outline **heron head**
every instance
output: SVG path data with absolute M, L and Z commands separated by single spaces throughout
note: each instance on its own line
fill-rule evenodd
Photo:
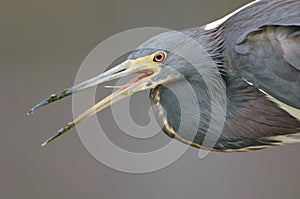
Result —
M 43 101 L 31 109 L 29 113 L 31 113 L 36 109 L 61 99 L 74 93 L 113 80 L 133 74 L 137 74 L 138 76 L 124 85 L 120 86 L 112 86 L 113 88 L 117 88 L 114 92 L 93 106 L 58 132 L 59 133 L 45 142 L 48 143 L 73 127 L 82 120 L 100 111 L 114 103 L 137 92 L 154 88 L 160 85 L 164 85 L 184 79 L 193 74 L 200 68 L 205 73 L 210 73 L 204 70 L 206 65 L 210 65 L 210 59 L 205 59 L 208 57 L 201 47 L 197 52 L 197 47 L 199 47 L 199 42 L 192 39 L 189 35 L 176 31 L 172 31 L 157 35 L 151 38 L 130 54 L 127 60 L 120 64 L 95 77 L 55 94 L 53 94 L 47 99 Z

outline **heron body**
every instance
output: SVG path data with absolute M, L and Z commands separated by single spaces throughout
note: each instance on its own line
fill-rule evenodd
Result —
M 138 73 L 143 75 L 124 86 L 114 93 L 101 101 L 62 129 L 53 137 L 46 141 L 47 143 L 58 137 L 84 119 L 101 110 L 110 104 L 138 91 L 150 89 L 150 98 L 157 118 L 164 132 L 169 136 L 196 147 L 225 152 L 248 151 L 299 141 L 292 137 L 300 132 L 300 0 L 257 0 L 240 9 L 236 12 L 216 22 L 204 26 L 186 29 L 179 32 L 202 46 L 207 54 L 198 52 L 193 48 L 184 48 L 190 39 L 176 40 L 171 40 L 175 33 L 171 31 L 155 36 L 147 41 L 129 56 L 127 61 L 116 67 L 92 79 L 63 91 L 43 101 L 35 107 L 31 111 L 76 92 L 125 75 Z M 219 121 L 214 115 L 214 101 L 223 101 L 225 114 L 224 121 Z M 196 57 L 198 61 L 195 66 L 172 51 L 180 49 L 192 57 Z M 205 139 L 215 140 L 214 145 L 207 147 L 204 143 Z M 194 96 L 182 85 L 187 82 L 194 92 Z M 184 123 L 182 109 L 188 109 L 190 114 L 184 114 Z M 222 127 L 219 133 L 213 132 L 215 128 Z M 213 120 L 215 122 L 212 131 L 210 124 Z M 226 93 L 226 98 L 219 93 Z M 207 83 L 207 78 L 213 80 Z M 216 88 L 212 93 L 211 87 Z

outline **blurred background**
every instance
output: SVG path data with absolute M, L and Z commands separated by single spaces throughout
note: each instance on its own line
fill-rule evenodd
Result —
M 75 130 L 41 149 L 40 143 L 73 118 L 71 97 L 38 111 L 31 116 L 26 115 L 27 111 L 40 100 L 44 99 L 51 93 L 72 85 L 81 63 L 88 53 L 100 42 L 113 35 L 131 28 L 150 26 L 178 29 L 206 24 L 219 18 L 251 1 L 248 0 L 190 0 L 142 1 L 132 0 L 124 1 L 68 0 L 38 1 L 2 0 L 0 4 L 0 68 L 1 91 L 0 104 L 1 115 L 0 164 L 0 198 L 11 199 L 17 198 L 32 199 L 38 198 L 49 199 L 71 198 L 75 199 L 94 198 L 151 199 L 155 198 L 172 199 L 182 198 L 225 199 L 280 198 L 299 199 L 300 158 L 299 153 L 300 145 L 290 145 L 248 153 L 212 153 L 204 159 L 198 160 L 198 150 L 191 148 L 175 163 L 162 170 L 146 174 L 130 174 L 119 172 L 105 166 L 92 157 L 82 144 Z M 111 120 L 111 110 L 107 109 L 97 115 L 107 130 L 111 132 L 110 138 L 118 145 L 134 150 L 132 143 L 140 145 L 138 140 L 131 141 L 129 136 L 124 136 Z M 148 92 L 142 92 L 133 97 L 132 117 L 141 125 L 146 125 L 149 119 L 147 115 L 149 107 Z M 168 137 L 162 133 L 145 144 L 149 148 L 169 141 Z M 108 93 L 104 92 L 98 95 L 99 99 Z

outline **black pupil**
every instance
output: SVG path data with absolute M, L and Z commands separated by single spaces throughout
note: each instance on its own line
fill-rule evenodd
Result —
M 156 56 L 156 60 L 158 61 L 162 61 L 160 60 L 164 57 L 160 54 L 159 54 L 157 55 Z

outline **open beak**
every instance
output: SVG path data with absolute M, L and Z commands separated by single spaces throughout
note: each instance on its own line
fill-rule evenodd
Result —
M 99 84 L 119 78 L 123 77 L 130 74 L 141 74 L 140 76 L 127 83 L 126 85 L 118 87 L 119 89 L 114 92 L 90 108 L 83 113 L 71 122 L 67 124 L 64 128 L 60 129 L 56 134 L 44 142 L 41 146 L 44 146 L 62 135 L 83 120 L 93 115 L 114 103 L 124 98 L 133 94 L 133 93 L 151 88 L 150 79 L 160 71 L 160 67 L 156 66 L 152 66 L 150 67 L 140 64 L 141 62 L 134 60 L 127 60 L 121 64 L 95 77 L 55 94 L 53 94 L 48 98 L 44 100 L 31 109 L 27 114 L 30 114 L 37 109 L 44 106 L 80 91 L 88 88 L 96 86 Z

